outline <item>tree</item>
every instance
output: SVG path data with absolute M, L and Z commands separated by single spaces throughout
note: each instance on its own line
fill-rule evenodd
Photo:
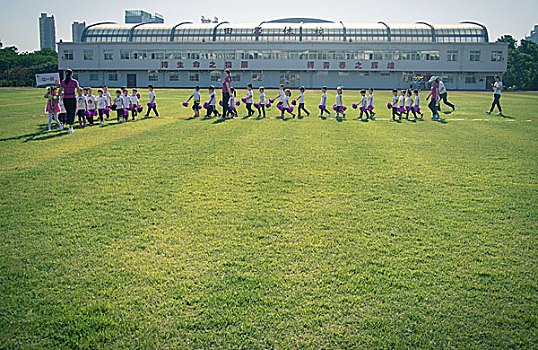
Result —
M 34 86 L 34 74 L 41 73 L 58 72 L 57 61 L 57 52 L 48 48 L 31 52 L 25 52 L 19 53 L 17 47 L 12 46 L 8 47 L 0 47 L 0 86 Z
M 519 46 L 516 40 L 510 35 L 504 35 L 496 41 L 509 43 L 508 50 L 507 72 L 504 77 L 504 81 L 507 86 L 513 86 L 525 90 L 538 90 L 538 45 L 532 41 L 522 40 Z

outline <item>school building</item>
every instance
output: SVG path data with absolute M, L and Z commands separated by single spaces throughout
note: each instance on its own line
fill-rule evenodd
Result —
M 157 87 L 184 87 L 218 85 L 226 68 L 232 71 L 233 86 L 240 87 L 252 82 L 254 86 L 276 87 L 281 83 L 292 88 L 297 87 L 318 88 L 323 85 L 333 88 L 339 84 L 347 88 L 368 88 L 387 89 L 397 87 L 421 86 L 423 81 L 433 75 L 442 76 L 448 89 L 472 90 L 489 89 L 494 75 L 503 75 L 507 66 L 507 44 L 491 42 L 485 26 L 475 22 L 463 22 L 456 24 L 434 24 L 423 22 L 408 24 L 390 24 L 383 22 L 372 24 L 352 24 L 309 18 L 285 18 L 256 24 L 202 23 L 181 22 L 173 25 L 152 23 L 122 24 L 107 22 L 92 24 L 84 29 L 80 42 L 58 42 L 58 64 L 60 69 L 71 68 L 82 85 L 95 86 L 99 85 L 141 87 L 151 84 Z

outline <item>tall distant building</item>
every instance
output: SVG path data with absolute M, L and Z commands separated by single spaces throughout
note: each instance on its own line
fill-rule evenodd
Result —
M 125 23 L 164 23 L 164 19 L 163 15 L 156 13 L 152 14 L 143 10 L 125 10 Z
M 86 26 L 86 23 L 84 22 L 80 22 L 76 21 L 72 23 L 72 41 L 75 42 L 81 42 L 81 38 L 84 30 Z
M 39 25 L 40 45 L 40 49 L 49 48 L 53 50 L 56 50 L 55 20 L 53 15 L 49 16 L 45 13 L 41 13 L 41 15 L 39 18 Z
M 528 40 L 533 41 L 533 42 L 538 44 L 538 25 L 535 25 L 534 28 L 534 30 L 532 30 L 529 36 L 526 36 L 525 40 Z

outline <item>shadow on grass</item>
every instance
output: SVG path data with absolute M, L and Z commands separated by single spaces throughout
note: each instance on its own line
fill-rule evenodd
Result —
M 11 141 L 22 140 L 26 143 L 27 142 L 39 140 L 43 140 L 52 138 L 64 135 L 66 130 L 62 131 L 59 129 L 55 129 L 49 132 L 46 127 L 40 127 L 36 132 L 5 138 L 0 138 L 0 142 Z
M 503 115 L 497 116 L 500 117 L 507 119 L 514 120 L 517 118 L 511 116 L 502 114 Z
M 222 118 L 216 118 L 218 119 L 214 120 L 212 124 L 218 124 L 223 123 L 228 119 Z

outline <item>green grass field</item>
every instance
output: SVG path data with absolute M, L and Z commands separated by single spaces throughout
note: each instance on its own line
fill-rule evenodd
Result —
M 452 92 L 449 96 L 459 109 L 445 116 L 445 123 L 429 121 L 400 123 L 323 120 L 316 117 L 283 121 L 278 119 L 186 120 L 191 110 L 179 106 L 191 92 L 186 90 L 157 90 L 158 109 L 163 117 L 115 125 L 112 119 L 104 125 L 75 130 L 74 134 L 47 132 L 42 89 L 0 89 L 0 348 L 136 348 L 159 349 L 197 348 L 349 348 L 480 348 L 485 349 L 538 348 L 538 240 L 538 132 L 537 93 L 505 93 L 501 101 L 508 118 L 484 115 L 491 102 L 491 92 Z M 389 91 L 376 92 L 377 118 L 388 118 Z M 320 92 L 307 92 L 307 107 L 317 115 Z M 358 99 L 358 91 L 344 91 L 344 103 L 349 106 Z M 144 105 L 148 94 L 142 91 Z M 278 115 L 274 107 L 269 116 Z

